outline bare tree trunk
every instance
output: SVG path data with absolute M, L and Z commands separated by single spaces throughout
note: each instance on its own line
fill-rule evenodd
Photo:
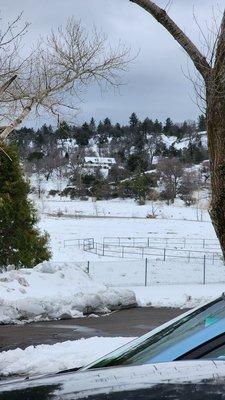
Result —
M 207 86 L 207 121 L 208 143 L 211 160 L 211 173 L 212 199 L 210 213 L 213 225 L 221 245 L 224 258 L 225 260 L 225 13 L 224 11 L 216 53 L 214 67 L 211 74 L 211 80 Z
M 25 106 L 24 108 L 20 115 L 8 126 L 1 132 L 0 137 L 0 141 L 4 141 L 11 132 L 17 128 L 29 114 L 30 113 L 32 108 L 32 104 Z
M 191 41 L 167 14 L 166 11 L 160 8 L 152 0 L 129 0 L 139 5 L 152 15 L 159 23 L 161 23 L 174 38 L 183 48 L 192 60 L 196 68 L 203 77 L 206 87 L 207 117 L 207 125 L 208 145 L 211 159 L 212 191 L 212 198 L 210 210 L 211 219 L 217 236 L 220 242 L 224 258 L 225 260 L 225 11 L 221 23 L 221 27 L 217 42 L 214 66 L 210 66 L 205 58 Z
M 211 175 L 212 195 L 212 199 L 210 209 L 210 214 L 215 231 L 220 242 L 224 258 L 225 260 L 225 121 L 224 102 L 219 100 L 214 100 L 210 105 L 209 103 L 207 114 L 207 129 L 208 133 L 209 149 L 211 157 Z

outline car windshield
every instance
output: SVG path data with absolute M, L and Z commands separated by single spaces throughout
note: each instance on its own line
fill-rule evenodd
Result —
M 172 361 L 180 357 L 200 345 L 225 332 L 225 298 L 223 296 L 200 308 L 196 309 L 177 318 L 169 323 L 165 324 L 160 328 L 156 329 L 118 349 L 84 368 L 84 369 L 95 368 L 119 365 L 133 365 L 146 364 L 150 363 Z

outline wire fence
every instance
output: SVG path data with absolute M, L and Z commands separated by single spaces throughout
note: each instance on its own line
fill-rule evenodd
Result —
M 222 262 L 223 258 L 218 245 L 218 250 L 211 246 L 219 243 L 209 239 L 196 239 L 196 241 L 190 239 L 180 238 L 181 239 L 173 238 L 162 238 L 160 242 L 158 237 L 158 245 L 156 242 L 152 243 L 151 238 L 143 238 L 117 238 L 104 238 L 102 243 L 96 242 L 94 238 L 74 239 L 64 241 L 64 247 L 77 246 L 86 252 L 92 253 L 102 257 L 112 257 L 126 259 L 126 258 L 133 259 L 144 259 L 146 258 L 161 261 L 178 260 L 185 261 L 189 263 L 194 260 L 205 262 L 205 260 L 213 265 L 217 262 Z M 194 246 L 188 248 L 186 247 L 198 241 L 198 248 L 203 250 L 197 250 Z
M 196 264 L 195 262 L 188 263 L 184 261 L 178 263 L 174 260 L 169 262 L 155 261 L 147 259 L 141 260 L 120 260 L 94 261 L 82 262 L 82 269 L 92 277 L 105 284 L 112 287 L 152 286 L 153 285 L 167 285 L 194 284 L 225 283 L 225 270 L 223 264 L 213 265 L 207 263 L 206 258 L 205 257 L 203 263 Z
M 195 248 L 202 249 L 219 250 L 220 246 L 218 240 L 213 239 L 201 238 L 197 238 L 193 239 L 184 237 L 177 238 L 179 237 L 103 237 L 103 244 L 108 245 L 113 245 L 135 247 L 166 247 L 184 249 L 190 249 Z

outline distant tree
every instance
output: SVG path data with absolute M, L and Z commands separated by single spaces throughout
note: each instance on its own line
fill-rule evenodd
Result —
M 36 226 L 38 220 L 36 212 L 31 202 L 28 198 L 30 188 L 28 183 L 24 179 L 16 150 L 11 146 L 4 146 L 4 151 L 8 154 L 5 154 L 1 149 L 0 154 L 1 175 L 0 173 L 0 266 L 5 267 L 9 265 L 13 265 L 18 268 L 23 266 L 26 267 L 33 267 L 39 263 L 50 259 L 51 255 L 48 246 L 48 235 L 40 233 Z
M 139 205 L 144 205 L 145 203 L 148 191 L 148 180 L 145 174 L 139 174 L 134 177 L 131 182 L 131 188 L 133 192 L 135 198 Z
M 136 113 L 133 112 L 130 117 L 129 119 L 129 123 L 131 128 L 137 127 L 137 126 L 139 123 L 139 121 L 137 117 Z
M 153 128 L 155 133 L 162 133 L 163 129 L 162 123 L 158 121 L 158 120 L 157 118 L 154 122 L 154 128 Z
M 180 180 L 182 176 L 184 171 L 184 167 L 178 159 L 174 158 L 168 158 L 166 159 L 162 159 L 157 166 L 157 171 L 159 175 L 160 181 L 163 187 L 163 194 L 165 199 L 173 202 L 179 192 Z
M 172 118 L 167 118 L 166 121 L 165 125 L 163 129 L 163 131 L 166 135 L 171 136 L 173 135 L 173 123 L 171 119 Z
M 57 137 L 60 139 L 68 139 L 70 135 L 70 128 L 66 121 L 61 121 L 59 124 L 57 131 Z
M 206 116 L 202 114 L 198 117 L 198 125 L 197 127 L 199 132 L 204 131 L 206 131 Z
M 197 190 L 202 186 L 201 182 L 201 178 L 199 174 L 195 171 L 185 171 L 182 176 L 180 182 L 178 193 L 180 197 L 185 203 L 188 207 L 189 206 L 194 203 L 193 192 Z
M 101 122 L 103 121 L 100 121 L 97 128 L 98 138 L 98 143 L 100 147 L 105 144 L 108 143 L 108 132 L 107 128 L 104 123 Z
M 96 124 L 94 118 L 92 117 L 90 121 L 89 128 L 93 135 L 96 133 Z
M 140 154 L 131 154 L 128 159 L 127 162 L 127 167 L 128 169 L 131 173 L 139 171 L 139 172 L 143 172 L 147 170 L 148 168 L 148 160 L 146 155 Z
M 145 118 L 145 119 L 141 125 L 142 130 L 144 131 L 146 135 L 148 134 L 152 134 L 150 133 L 154 132 L 154 124 L 152 120 L 148 118 Z
M 89 124 L 85 122 L 80 128 L 75 128 L 74 137 L 76 140 L 77 145 L 83 147 L 88 146 L 90 140 L 92 136 L 92 132 Z

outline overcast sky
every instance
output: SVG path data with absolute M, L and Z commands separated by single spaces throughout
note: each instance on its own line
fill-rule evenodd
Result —
M 107 115 L 114 122 L 125 123 L 132 111 L 136 111 L 141 120 L 147 116 L 154 119 L 164 120 L 169 116 L 175 121 L 181 121 L 185 119 L 196 119 L 199 111 L 194 102 L 194 95 L 192 86 L 184 74 L 188 69 L 187 57 L 177 44 L 161 26 L 147 12 L 128 0 L 0 0 L 0 9 L 4 18 L 11 19 L 23 10 L 25 19 L 31 22 L 29 37 L 29 43 L 35 41 L 39 34 L 47 34 L 52 27 L 65 24 L 68 17 L 73 16 L 83 24 L 88 30 L 94 25 L 100 30 L 107 34 L 112 45 L 121 40 L 126 44 L 131 47 L 133 54 L 139 53 L 137 58 L 130 67 L 125 79 L 127 84 L 121 88 L 119 93 L 110 92 L 102 94 L 97 87 L 92 86 L 84 95 L 80 113 L 76 118 L 79 123 L 88 120 L 93 116 L 97 120 L 104 119 Z M 201 47 L 199 32 L 193 17 L 193 5 L 201 27 L 206 32 L 206 20 L 210 26 L 214 7 L 215 14 L 221 17 L 220 7 L 224 8 L 224 0 L 174 0 L 169 13 L 175 20 L 191 37 Z M 157 0 L 157 4 L 164 7 L 169 0 Z M 50 120 L 45 115 L 36 125 Z

